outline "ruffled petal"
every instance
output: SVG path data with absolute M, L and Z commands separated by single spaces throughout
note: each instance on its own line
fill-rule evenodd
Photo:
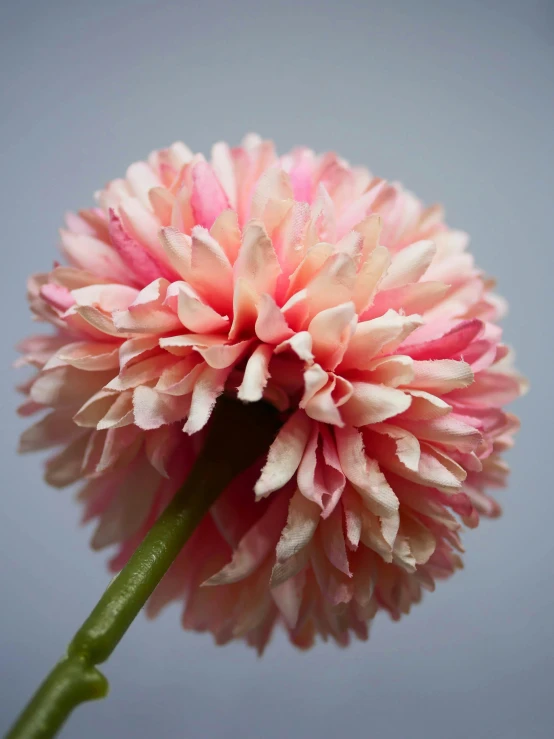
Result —
M 254 489 L 257 498 L 264 497 L 284 486 L 294 475 L 301 461 L 310 433 L 312 423 L 303 411 L 299 410 L 291 416 L 279 432 L 269 451 L 267 460 Z

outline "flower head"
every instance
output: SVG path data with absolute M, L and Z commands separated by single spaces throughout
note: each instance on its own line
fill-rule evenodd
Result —
M 461 567 L 460 521 L 470 527 L 500 511 L 486 489 L 502 485 L 507 471 L 500 453 L 509 446 L 518 421 L 502 407 L 522 392 L 522 380 L 513 372 L 497 321 L 504 307 L 466 249 L 467 235 L 447 228 L 439 207 L 426 209 L 412 194 L 330 154 L 319 156 L 302 148 L 278 159 L 272 144 L 250 135 L 238 149 L 216 143 L 209 162 L 179 143 L 129 167 L 126 178 L 112 181 L 97 196 L 98 207 L 68 215 L 61 239 L 65 263 L 29 280 L 29 299 L 34 316 L 55 326 L 54 334 L 31 337 L 22 343 L 23 362 L 36 367 L 21 414 L 47 413 L 22 436 L 22 450 L 62 447 L 47 463 L 46 479 L 56 487 L 87 480 L 80 493 L 86 520 L 98 519 L 92 546 L 119 545 L 112 567 L 119 569 L 182 483 L 203 442 L 203 432 L 219 396 L 225 392 L 248 404 L 264 399 L 279 408 L 284 423 L 266 458 L 235 480 L 213 506 L 150 601 L 152 613 L 173 598 L 185 599 L 184 627 L 211 631 L 220 644 L 238 636 L 262 650 L 276 622 L 282 623 L 297 646 L 309 646 L 317 634 L 347 643 L 350 633 L 366 638 L 369 620 L 382 608 L 398 619 L 434 582 Z

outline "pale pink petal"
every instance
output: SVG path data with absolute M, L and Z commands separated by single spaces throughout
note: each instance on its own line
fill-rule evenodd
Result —
M 168 464 L 171 459 L 174 452 L 180 443 L 182 435 L 181 431 L 172 426 L 167 425 L 151 431 L 147 434 L 145 444 L 145 453 L 152 467 L 162 476 L 169 479 Z
M 119 363 L 121 370 L 129 364 L 142 359 L 146 359 L 158 350 L 158 338 L 148 336 L 130 339 L 122 343 L 119 347 Z
M 218 142 L 212 147 L 211 156 L 211 162 L 213 170 L 219 181 L 229 201 L 231 207 L 236 208 L 237 202 L 237 190 L 236 181 L 232 157 L 229 147 L 225 142 Z
M 376 552 L 385 563 L 392 563 L 393 559 L 393 549 L 398 535 L 399 523 L 398 515 L 387 519 L 378 517 L 374 512 L 365 507 L 361 511 L 362 524 L 361 535 L 361 543 L 367 548 Z M 392 521 L 393 527 L 389 526 Z
M 51 283 L 47 283 L 40 288 L 40 296 L 50 305 L 59 311 L 64 312 L 70 308 L 75 302 L 75 300 L 69 289 L 63 286 Z
M 71 212 L 67 212 L 65 215 L 65 222 L 69 231 L 76 233 L 81 233 L 96 236 L 96 232 L 92 225 L 85 220 L 81 216 Z
M 308 245 L 305 239 L 307 225 L 310 218 L 310 208 L 308 204 L 291 201 L 273 202 L 273 209 L 266 209 L 265 220 L 266 228 L 272 227 L 271 236 L 277 255 L 278 253 L 283 274 L 277 287 L 279 298 L 283 298 L 288 291 L 289 276 L 295 271 L 303 257 Z
M 302 332 L 307 326 L 309 319 L 308 293 L 307 288 L 296 293 L 286 301 L 281 310 L 286 319 L 289 326 L 298 332 Z
M 309 325 L 308 330 L 312 338 L 312 351 L 316 362 L 329 369 L 333 369 L 341 362 L 351 336 L 355 329 L 356 319 L 354 303 L 350 302 L 323 310 L 312 319 Z
M 384 246 L 380 245 L 371 251 L 363 263 L 355 279 L 354 287 L 352 293 L 352 299 L 356 307 L 356 310 L 359 315 L 363 314 L 371 304 L 385 274 L 390 264 L 390 255 L 388 250 Z
M 228 338 L 232 341 L 252 334 L 258 317 L 258 303 L 259 297 L 251 284 L 243 278 L 239 278 L 235 284 L 233 299 L 233 321 L 229 333 Z
M 324 599 L 334 607 L 348 603 L 352 600 L 353 592 L 353 583 L 348 577 L 334 567 L 327 558 L 320 547 L 312 547 L 310 560 L 318 586 Z
M 164 353 L 143 360 L 126 367 L 120 371 L 119 375 L 106 384 L 106 390 L 121 391 L 134 388 L 158 379 L 163 371 L 175 363 L 175 357 Z
M 80 269 L 97 274 L 101 277 L 115 280 L 124 284 L 129 282 L 129 270 L 115 250 L 103 241 L 85 234 L 76 234 L 69 231 L 61 230 L 62 250 L 72 265 Z
M 466 362 L 446 359 L 444 360 L 414 361 L 413 365 L 414 379 L 406 386 L 411 388 L 444 394 L 456 389 L 465 388 L 473 382 L 474 378 L 471 368 Z
M 363 222 L 370 212 L 378 197 L 383 191 L 387 184 L 385 181 L 379 181 L 348 207 L 337 222 L 337 230 L 338 234 L 343 234 Z
M 209 366 L 218 369 L 229 368 L 237 362 L 245 353 L 252 343 L 252 339 L 232 344 L 215 344 L 206 348 L 201 346 L 195 347 Z
M 157 218 L 162 226 L 168 226 L 171 224 L 173 208 L 175 201 L 175 197 L 166 187 L 157 186 L 149 190 L 148 194 L 149 202 Z
M 446 317 L 444 307 L 444 299 L 449 290 L 449 286 L 441 282 L 427 281 L 381 291 L 377 294 L 372 304 L 361 316 L 361 320 L 367 320 L 382 315 L 387 311 L 401 306 L 406 314 L 426 314 L 439 305 L 439 314 Z M 456 314 L 455 310 L 452 315 Z
M 331 515 L 321 521 L 320 526 L 324 550 L 327 557 L 332 565 L 349 577 L 352 577 L 344 537 L 341 511 L 335 508 Z
M 195 220 L 191 203 L 191 198 L 190 183 L 182 184 L 179 189 L 179 182 L 188 178 L 180 176 L 172 186 L 172 190 L 175 194 L 171 217 L 171 227 L 185 235 L 190 234 L 195 224 Z M 190 170 L 190 166 L 187 165 L 183 170 Z
M 398 499 L 380 471 L 375 459 L 369 459 L 365 454 L 362 435 L 355 428 L 347 427 L 335 431 L 338 455 L 346 477 L 363 498 L 367 506 L 377 515 L 389 517 L 395 515 L 399 507 Z
M 389 309 L 383 316 L 366 321 L 357 324 L 355 331 L 350 341 L 341 364 L 341 370 L 352 368 L 364 369 L 370 367 L 370 361 L 378 354 L 392 352 L 413 331 L 423 323 L 420 316 L 414 315 L 406 316 Z
M 364 260 L 379 246 L 379 241 L 382 229 L 382 220 L 378 213 L 373 213 L 357 223 L 353 228 L 362 236 L 362 252 Z
M 345 488 L 345 476 L 338 455 L 334 437 L 328 427 L 320 425 L 320 432 L 323 443 L 322 447 L 323 457 L 326 466 L 325 473 L 325 477 L 327 489 L 327 494 L 323 501 L 323 505 L 322 518 L 325 519 L 334 511 L 340 499 Z
M 403 352 L 410 355 L 413 359 L 432 360 L 454 358 L 463 351 L 465 360 L 472 364 L 465 356 L 464 350 L 482 333 L 484 327 L 482 321 L 474 319 L 470 321 L 462 321 L 441 336 L 421 343 L 412 343 L 412 341 L 417 342 L 419 331 L 414 332 L 410 338 L 408 346 L 403 348 Z
M 299 404 L 301 408 L 305 407 L 310 400 L 321 390 L 326 386 L 329 380 L 329 374 L 323 370 L 321 366 L 317 364 L 314 364 L 307 368 L 304 373 L 304 393 Z
M 167 260 L 172 266 L 176 273 L 184 279 L 189 275 L 191 266 L 191 249 L 192 241 L 190 236 L 181 233 L 175 228 L 167 227 L 169 228 L 162 228 L 159 235 L 161 245 L 164 250 Z
M 250 214 L 250 219 L 257 219 L 263 221 L 266 208 L 271 201 L 287 201 L 292 199 L 293 195 L 291 184 L 288 175 L 281 169 L 275 168 L 271 168 L 264 173 L 258 182 L 252 196 Z
M 125 479 L 125 485 L 118 490 L 118 494 L 114 495 L 109 506 L 105 509 L 93 536 L 91 544 L 94 549 L 99 549 L 131 536 L 140 528 L 148 515 L 152 506 L 156 490 L 160 479 L 158 473 L 148 465 L 141 464 L 132 467 Z
M 138 197 L 142 204 L 148 207 L 149 203 L 148 194 L 151 188 L 162 185 L 160 181 L 151 167 L 146 162 L 136 162 L 129 166 L 126 173 L 127 182 L 134 194 Z
M 390 424 L 379 423 L 372 426 L 371 431 L 385 436 L 393 441 L 395 448 L 394 453 L 405 467 L 410 470 L 417 471 L 419 466 L 421 455 L 421 450 L 418 437 L 412 433 L 407 429 Z M 372 435 L 371 440 L 373 441 L 375 437 Z M 372 446 L 367 444 L 368 448 Z
M 192 231 L 191 260 L 190 272 L 187 280 L 212 306 L 220 315 L 228 315 L 233 303 L 233 271 L 227 256 L 222 248 L 206 229 L 196 225 Z
M 65 363 L 77 368 L 89 371 L 106 370 L 119 368 L 119 345 L 114 343 L 90 342 L 83 341 L 65 345 L 62 349 L 58 350 L 57 357 Z
M 254 491 L 257 498 L 265 497 L 274 491 L 284 486 L 294 475 L 300 463 L 310 434 L 312 423 L 303 411 L 296 411 L 288 420 L 280 430 L 268 453 L 268 457 L 260 477 L 255 486 Z
M 363 520 L 362 511 L 363 506 L 361 498 L 350 485 L 346 485 L 341 498 L 342 506 L 344 514 L 346 534 L 348 547 L 352 550 L 357 550 L 359 545 L 362 531 L 362 524 Z
M 508 348 L 498 344 L 491 340 L 482 339 L 482 340 L 473 341 L 463 352 L 460 352 L 459 358 L 467 362 L 471 367 L 474 375 L 483 370 L 489 369 L 495 362 L 502 358 L 504 352 L 508 352 Z
M 160 278 L 143 288 L 127 310 L 114 310 L 113 315 L 113 321 L 118 331 L 138 333 L 164 333 L 177 330 L 182 326 L 177 315 L 163 304 L 166 296 L 169 285 L 167 280 Z
M 201 161 L 193 165 L 192 174 L 193 187 L 191 198 L 191 203 L 196 223 L 205 228 L 211 228 L 218 215 L 229 207 L 229 202 L 224 190 L 212 167 L 208 163 Z
M 415 561 L 418 566 L 425 564 L 430 558 L 434 552 L 436 547 L 436 539 L 428 528 L 424 525 L 414 516 L 404 515 L 402 522 L 402 531 L 409 541 L 410 549 Z
M 421 442 L 421 453 L 417 470 L 411 469 L 400 459 L 396 452 L 396 444 L 394 440 L 382 435 L 371 433 L 371 445 L 372 451 L 379 460 L 380 465 L 407 479 L 425 486 L 435 487 L 447 493 L 459 491 L 467 473 L 449 457 L 440 452 L 429 444 Z
M 108 382 L 112 379 L 114 373 L 110 370 L 94 372 L 85 372 L 70 366 L 63 366 L 41 373 L 34 381 L 30 392 L 31 400 L 46 406 L 59 407 L 72 406 L 76 409 Z
M 177 359 L 165 369 L 161 373 L 154 388 L 160 392 L 172 395 L 184 395 L 192 392 L 198 378 L 206 366 L 205 362 L 198 355 L 194 353 L 180 360 Z
M 177 287 L 177 313 L 180 321 L 189 331 L 193 331 L 197 333 L 204 334 L 221 331 L 229 328 L 229 320 L 227 316 L 222 316 L 214 310 L 211 306 L 200 300 L 191 288 L 184 283 L 174 283 Z M 168 290 L 168 296 L 172 290 L 173 285 Z
M 269 344 L 280 344 L 292 336 L 293 332 L 288 325 L 286 320 L 283 314 L 271 296 L 265 293 L 260 296 L 258 307 L 258 313 L 255 325 L 255 332 L 258 338 L 262 341 Z
M 50 485 L 57 488 L 62 488 L 72 484 L 78 480 L 82 474 L 82 466 L 84 453 L 89 439 L 88 435 L 82 435 L 78 434 L 73 441 L 58 454 L 48 459 L 45 468 L 45 481 Z
M 126 233 L 120 220 L 112 209 L 110 211 L 110 235 L 111 241 L 121 258 L 135 276 L 139 284 L 147 284 L 161 276 L 170 276 L 165 266 L 157 260 L 142 246 L 135 240 Z
M 412 398 L 411 406 L 402 414 L 402 418 L 419 421 L 437 418 L 448 414 L 452 408 L 446 401 L 432 394 L 422 390 L 408 389 L 405 391 L 410 394 Z
M 297 477 L 297 482 L 299 490 L 305 498 L 317 504 L 323 510 L 323 497 L 326 492 L 324 469 L 325 463 L 318 451 L 319 441 L 319 424 L 313 424 L 311 430 L 310 436 L 304 450 L 303 455 L 298 468 Z
M 260 295 L 264 293 L 273 294 L 278 278 L 281 273 L 281 268 L 272 243 L 262 224 L 256 221 L 252 221 L 247 224 L 243 234 L 243 239 L 234 268 L 235 279 L 243 278 Z
M 293 295 L 301 290 L 305 289 L 309 281 L 317 274 L 332 255 L 334 251 L 333 245 L 326 243 L 318 243 L 308 249 L 300 263 L 289 277 L 289 286 L 285 298 L 290 299 Z
M 314 503 L 306 499 L 300 492 L 296 491 L 290 501 L 286 526 L 283 529 L 276 548 L 277 562 L 281 564 L 297 554 L 309 544 L 317 528 L 320 518 L 320 508 Z
M 224 389 L 226 380 L 231 370 L 230 366 L 223 369 L 215 369 L 211 366 L 204 369 L 197 379 L 192 395 L 189 416 L 183 430 L 189 434 L 193 434 L 202 429 L 208 421 L 217 399 Z
M 67 414 L 56 411 L 52 411 L 24 431 L 20 438 L 18 450 L 21 453 L 46 449 L 64 443 L 68 443 L 79 436 L 79 429 L 76 429 L 71 414 Z
M 17 407 L 17 414 L 21 417 L 25 418 L 34 415 L 42 410 L 44 410 L 44 406 L 33 401 L 26 401 Z
M 355 426 L 363 426 L 380 422 L 393 417 L 407 410 L 411 403 L 411 396 L 402 390 L 389 387 L 382 385 L 363 382 L 352 382 L 353 394 L 340 410 L 345 423 Z
M 76 425 L 82 427 L 96 428 L 98 424 L 103 418 L 117 399 L 118 395 L 108 390 L 102 389 L 90 397 L 79 409 L 72 418 Z
M 478 430 L 465 422 L 454 414 L 430 420 L 416 422 L 405 420 L 401 421 L 402 427 L 410 431 L 420 439 L 436 443 L 468 453 L 473 452 L 481 442 L 482 438 Z
M 115 325 L 111 316 L 96 308 L 89 306 L 84 306 L 71 309 L 64 315 L 64 319 L 67 325 L 95 339 L 105 342 L 108 336 L 122 338 L 133 337 L 135 332 L 131 331 L 119 330 Z
M 309 282 L 306 288 L 307 292 L 307 300 L 309 311 L 308 318 L 310 319 L 323 310 L 351 300 L 356 278 L 356 267 L 354 261 L 345 254 L 335 254 L 328 259 L 314 279 Z
M 227 256 L 231 264 L 235 263 L 241 243 L 241 233 L 236 212 L 231 210 L 224 210 L 216 219 L 210 229 L 210 234 L 220 245 Z
M 14 365 L 18 367 L 28 363 L 38 366 L 44 365 L 50 358 L 55 353 L 66 345 L 68 341 L 68 337 L 63 335 L 55 335 L 51 336 L 45 335 L 32 335 L 17 344 L 16 350 L 25 356 Z
M 298 201 L 304 201 L 310 204 L 312 199 L 314 154 L 311 150 L 302 148 L 294 151 L 294 163 L 290 165 L 289 175 L 294 194 L 294 198 Z
M 243 381 L 238 390 L 237 397 L 241 400 L 247 402 L 255 402 L 261 399 L 269 378 L 269 363 L 273 352 L 271 346 L 263 345 L 259 345 L 249 358 L 245 368 Z
M 436 246 L 432 241 L 424 240 L 412 244 L 404 248 L 395 255 L 387 272 L 380 285 L 381 289 L 386 290 L 401 287 L 408 284 L 417 282 L 426 272 L 436 252 Z
M 155 429 L 161 426 L 179 421 L 187 416 L 192 402 L 190 396 L 184 396 L 176 397 L 161 393 L 147 386 L 139 386 L 134 390 L 133 399 L 135 422 L 139 428 L 146 430 Z
M 523 392 L 520 378 L 499 372 L 491 371 L 485 371 L 477 373 L 474 383 L 470 385 L 471 380 L 463 384 L 462 380 L 454 387 L 452 381 L 448 388 L 456 390 L 448 397 L 454 400 L 461 399 L 465 404 L 478 406 L 482 404 L 490 405 L 499 407 L 516 399 Z M 456 388 L 467 388 L 462 390 Z
M 414 377 L 413 366 L 413 361 L 410 356 L 394 355 L 372 360 L 368 367 L 370 374 L 368 376 L 372 383 L 383 384 L 392 387 L 397 387 L 401 385 L 405 385 L 413 381 Z
M 308 416 L 320 422 L 341 427 L 345 424 L 337 405 L 335 394 L 337 383 L 337 377 L 331 377 L 323 388 L 319 389 L 312 395 L 313 387 L 309 389 L 310 396 L 307 400 L 303 398 L 300 403 L 300 407 L 304 408 Z M 305 377 L 309 377 L 312 370 L 319 365 L 315 365 L 305 373 Z M 307 380 L 308 384 L 311 381 Z
M 203 349 L 214 346 L 220 346 L 227 343 L 224 336 L 220 335 L 206 334 L 193 334 L 185 334 L 163 337 L 158 340 L 159 346 L 169 352 L 178 356 L 187 356 L 191 354 L 195 348 L 203 348 Z
M 279 539 L 280 532 L 285 524 L 287 515 L 288 501 L 286 496 L 280 495 L 273 498 L 264 514 L 249 530 L 238 544 L 234 551 L 232 560 L 221 570 L 207 580 L 204 585 L 218 585 L 234 583 L 244 579 L 254 572 L 274 549 Z
M 159 238 L 160 224 L 151 209 L 149 203 L 146 207 L 137 198 L 129 197 L 125 197 L 117 209 L 117 213 L 121 219 L 124 229 L 131 238 L 135 238 L 160 264 L 171 267 Z
M 298 621 L 306 579 L 306 572 L 298 572 L 297 574 L 289 577 L 282 583 L 271 588 L 271 595 L 279 610 L 289 629 L 294 629 Z
M 75 289 L 71 293 L 76 306 L 88 306 L 100 309 L 102 311 L 108 313 L 118 310 L 126 310 L 136 299 L 140 292 L 136 289 L 127 285 L 113 284 L 98 284 Z
M 270 585 L 272 589 L 276 588 L 302 572 L 303 569 L 309 564 L 311 548 L 311 544 L 309 543 L 293 555 L 282 562 L 277 561 L 273 567 L 270 579 Z
M 307 363 L 313 362 L 314 358 L 312 351 L 312 338 L 310 333 L 306 331 L 302 331 L 294 334 L 291 338 L 284 341 L 275 348 L 275 353 L 278 354 L 287 350 L 293 351 L 299 358 Z

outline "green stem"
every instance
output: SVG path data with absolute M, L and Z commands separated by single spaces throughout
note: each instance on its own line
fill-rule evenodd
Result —
M 245 469 L 267 450 L 278 428 L 277 414 L 273 408 L 263 402 L 247 405 L 223 398 L 217 403 L 203 449 L 183 486 L 138 547 L 124 568 L 110 584 L 98 603 L 70 643 L 66 655 L 53 669 L 39 688 L 5 739 L 47 739 L 56 735 L 74 708 L 80 703 L 104 697 L 108 694 L 108 680 L 94 667 L 109 657 L 196 527 L 218 496 L 239 472 Z

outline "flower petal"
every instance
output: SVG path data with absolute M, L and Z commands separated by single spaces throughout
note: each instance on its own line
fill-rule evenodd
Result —
M 369 368 L 371 360 L 380 353 L 388 353 L 394 351 L 409 334 L 420 326 L 423 322 L 420 316 L 414 315 L 408 316 L 402 315 L 393 310 L 388 310 L 384 315 L 358 324 L 348 346 L 341 364 L 340 370 L 352 368 L 363 369 Z
M 362 382 L 352 382 L 353 393 L 349 400 L 341 408 L 341 414 L 345 422 L 354 426 L 363 426 L 378 423 L 402 413 L 408 409 L 411 403 L 411 396 L 402 390 L 381 385 Z
M 405 386 L 412 388 L 444 394 L 457 389 L 465 388 L 472 384 L 474 377 L 471 368 L 466 362 L 447 359 L 445 360 L 413 361 L 414 379 Z
M 147 430 L 155 429 L 161 426 L 179 421 L 186 417 L 190 409 L 191 401 L 190 396 L 181 396 L 176 397 L 161 393 L 147 386 L 139 386 L 133 391 L 133 403 L 135 422 L 140 429 Z
M 319 312 L 310 322 L 308 330 L 312 338 L 312 349 L 315 361 L 328 369 L 333 369 L 341 362 L 352 332 L 355 330 L 356 320 L 355 307 L 351 301 Z
M 191 198 L 191 204 L 196 222 L 201 226 L 210 229 L 221 212 L 229 208 L 229 201 L 221 184 L 212 167 L 206 161 L 199 161 L 192 167 L 192 180 L 193 184 Z
M 270 377 L 269 370 L 269 363 L 273 353 L 272 347 L 267 345 L 262 344 L 256 348 L 250 357 L 245 368 L 243 381 L 238 389 L 237 397 L 241 400 L 247 402 L 255 402 L 262 399 L 264 390 Z
M 293 477 L 301 461 L 310 434 L 312 423 L 303 411 L 299 410 L 291 416 L 281 429 L 269 450 L 268 457 L 254 490 L 257 498 L 265 497 L 274 491 L 282 487 Z
M 202 584 L 210 586 L 236 583 L 252 574 L 275 548 L 278 541 L 280 532 L 285 524 L 287 513 L 288 501 L 286 496 L 280 495 L 273 498 L 264 514 L 248 531 L 234 550 L 232 560 L 218 572 Z
M 362 497 L 367 507 L 377 515 L 389 517 L 396 515 L 399 507 L 399 502 L 394 492 L 383 476 L 376 461 L 367 457 L 364 448 L 362 435 L 355 429 L 351 427 L 335 430 L 338 455 L 346 477 Z
M 424 240 L 414 243 L 400 250 L 394 257 L 385 277 L 380 284 L 380 289 L 385 290 L 401 287 L 408 284 L 418 282 L 425 273 L 430 265 L 436 253 L 436 246 L 432 241 Z
M 217 399 L 224 389 L 227 378 L 231 370 L 231 366 L 223 369 L 216 369 L 210 366 L 205 368 L 198 378 L 194 386 L 190 407 L 189 416 L 183 430 L 189 434 L 193 434 L 202 429 L 208 421 Z
M 300 492 L 296 491 L 290 501 L 286 526 L 283 529 L 276 548 L 277 562 L 282 563 L 294 556 L 307 546 L 316 531 L 320 518 L 321 509 L 314 503 L 306 499 Z
M 243 239 L 234 268 L 235 279 L 244 279 L 255 291 L 259 295 L 265 293 L 272 295 L 274 293 L 278 277 L 281 273 L 281 268 L 272 243 L 262 223 L 256 221 L 252 221 L 247 224 L 243 234 Z

